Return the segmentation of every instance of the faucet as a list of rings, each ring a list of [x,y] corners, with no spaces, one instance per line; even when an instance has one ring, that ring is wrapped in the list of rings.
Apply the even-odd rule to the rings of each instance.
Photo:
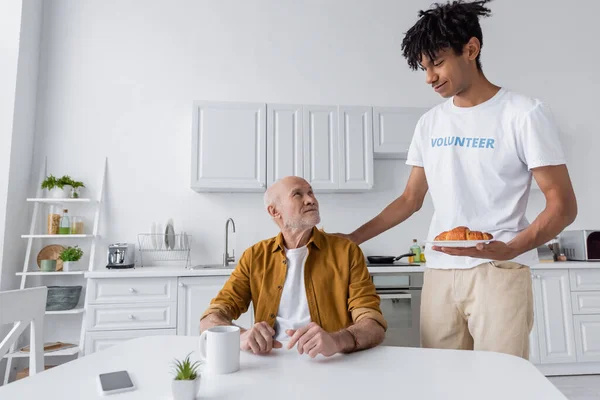
[[[229,254],[228,246],[229,234],[229,224],[231,221],[233,232],[234,233],[236,233],[234,220],[232,218],[228,218],[225,225],[225,252],[223,255],[223,264],[224,266],[228,266],[230,262],[235,262],[235,253],[233,248],[232,250],[232,254],[230,257]]]

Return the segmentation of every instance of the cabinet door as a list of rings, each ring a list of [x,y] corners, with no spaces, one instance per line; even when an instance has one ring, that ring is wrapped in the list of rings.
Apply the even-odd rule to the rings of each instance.
[[[194,102],[193,115],[191,186],[195,191],[264,191],[266,183],[266,103],[230,103],[208,102]]]
[[[540,359],[539,334],[538,326],[539,324],[539,318],[537,310],[540,308],[535,304],[536,300],[536,285],[534,284],[535,280],[535,275],[536,274],[532,273],[532,277],[534,308],[534,321],[532,329],[529,336],[529,361],[535,364],[540,364],[541,360]]]
[[[303,132],[302,105],[267,104],[267,185],[271,185],[276,181],[286,176],[304,176],[303,149]]]
[[[576,341],[577,359],[578,362],[600,362],[600,315],[576,315],[574,318],[575,340]]]
[[[337,107],[333,106],[309,106],[303,106],[303,129],[304,151],[304,177],[311,185],[315,191],[334,191],[339,188],[338,129],[338,120]]]
[[[178,291],[177,328],[177,335],[196,336],[200,335],[200,318],[209,305],[212,299],[215,298],[227,280],[229,276],[212,276],[208,277],[193,277],[179,278]],[[249,310],[233,323],[248,329],[253,323],[253,310],[251,305]]]
[[[169,335],[176,335],[176,329],[157,329],[153,330],[147,329],[142,330],[109,331],[87,332],[85,336],[85,356],[105,349],[128,340],[140,337],[148,336]]]
[[[575,345],[573,327],[573,317],[571,307],[569,276],[568,270],[538,270],[534,272],[534,286],[535,302],[540,324],[538,326],[540,346],[540,359],[542,364],[553,363],[563,363],[576,362]]]
[[[419,119],[429,109],[425,108],[405,107],[375,107],[373,112],[374,124],[374,158],[391,158],[406,159],[407,154],[410,146],[416,125]]]
[[[341,190],[348,191],[355,191],[368,190],[373,187],[373,145],[372,122],[372,107],[353,107],[345,106],[339,108],[339,138],[340,182],[339,186]]]

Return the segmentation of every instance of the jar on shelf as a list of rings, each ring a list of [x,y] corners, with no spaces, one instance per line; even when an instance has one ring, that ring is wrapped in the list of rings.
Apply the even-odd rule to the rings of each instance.
[[[71,234],[84,234],[84,225],[83,218],[79,216],[74,216],[72,217],[71,218]]]
[[[59,234],[71,234],[71,227],[70,218],[68,213],[68,209],[64,209],[59,224]]]
[[[55,205],[51,205],[48,207],[47,224],[47,234],[59,234],[59,225],[61,216],[60,211],[61,211],[59,207]]]

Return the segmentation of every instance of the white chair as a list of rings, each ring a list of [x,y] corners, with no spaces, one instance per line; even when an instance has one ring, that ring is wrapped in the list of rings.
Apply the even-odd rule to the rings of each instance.
[[[47,292],[47,287],[37,287],[19,290],[15,290],[0,292],[0,326],[7,324],[14,324],[12,329],[0,344],[0,359],[8,352],[11,345],[16,342],[23,331],[30,325],[30,353],[29,374],[33,375],[44,370],[44,341],[43,331]]]

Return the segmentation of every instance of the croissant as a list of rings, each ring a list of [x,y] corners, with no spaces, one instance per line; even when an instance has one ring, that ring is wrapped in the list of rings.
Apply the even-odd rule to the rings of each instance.
[[[485,232],[476,231],[472,231],[467,227],[463,226],[459,226],[449,231],[445,231],[441,233],[435,237],[434,241],[449,241],[472,240],[489,240],[493,239],[493,235],[489,233]]]

